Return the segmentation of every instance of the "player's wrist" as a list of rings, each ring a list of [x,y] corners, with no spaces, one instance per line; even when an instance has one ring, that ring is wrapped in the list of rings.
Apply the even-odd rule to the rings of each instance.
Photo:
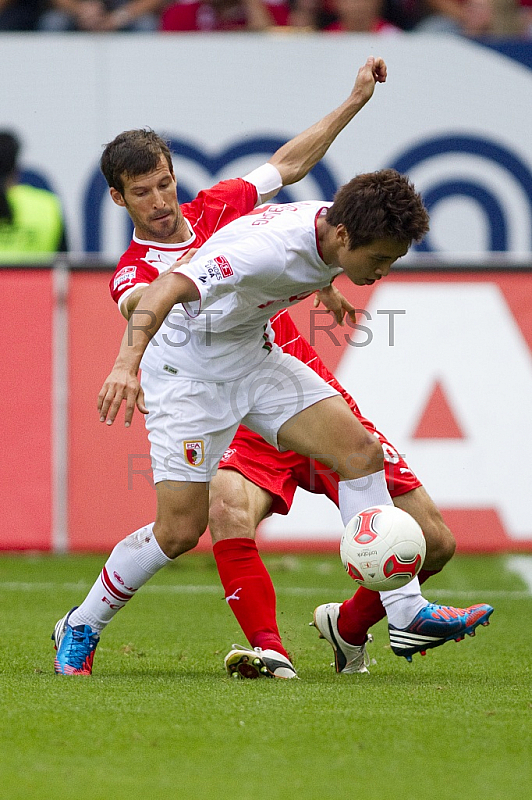
[[[363,91],[360,89],[354,89],[349,98],[347,102],[350,106],[352,110],[357,111],[361,109],[368,101],[372,95],[368,95],[367,91]]]

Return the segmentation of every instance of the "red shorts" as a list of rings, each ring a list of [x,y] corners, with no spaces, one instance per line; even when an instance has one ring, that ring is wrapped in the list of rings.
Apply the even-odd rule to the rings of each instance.
[[[240,425],[229,448],[225,451],[218,468],[234,470],[272,495],[273,501],[270,512],[285,515],[289,512],[297,486],[317,494],[324,494],[338,506],[338,475],[321,463],[290,451],[280,452],[255,433]],[[393,446],[375,426],[358,412],[354,414],[366,429],[378,437],[383,447],[385,471],[388,489],[392,498],[404,494],[422,485],[405,461]]]

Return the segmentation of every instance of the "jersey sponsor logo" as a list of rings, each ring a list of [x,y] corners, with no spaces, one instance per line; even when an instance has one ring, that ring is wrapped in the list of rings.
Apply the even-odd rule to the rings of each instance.
[[[185,460],[192,466],[199,466],[203,463],[205,455],[204,445],[204,441],[200,439],[201,440],[188,440],[183,442]]]
[[[228,260],[223,256],[217,256],[214,260],[219,266],[223,279],[231,276],[234,274],[231,266]]]
[[[136,266],[126,266],[121,269],[117,274],[114,279],[113,288],[115,292],[120,286],[124,286],[129,284],[133,284],[136,276],[137,268]]]
[[[207,262],[205,266],[208,277],[212,280],[220,281],[230,277],[234,274],[231,266],[228,260],[223,256],[217,256]]]

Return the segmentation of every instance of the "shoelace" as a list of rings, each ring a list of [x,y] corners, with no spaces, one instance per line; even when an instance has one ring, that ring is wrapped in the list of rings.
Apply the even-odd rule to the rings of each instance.
[[[66,659],[70,665],[76,668],[81,668],[85,662],[88,655],[95,649],[98,642],[97,634],[93,633],[89,633],[85,630],[81,631],[72,628],[72,635],[67,647]]]
[[[432,605],[434,609],[433,613],[434,618],[438,618],[444,621],[448,621],[452,619],[458,619],[467,615],[467,609],[457,608],[433,604]]]

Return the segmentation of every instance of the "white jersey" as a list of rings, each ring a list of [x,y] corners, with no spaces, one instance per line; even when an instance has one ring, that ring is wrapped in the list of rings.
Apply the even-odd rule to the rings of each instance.
[[[321,256],[317,233],[317,221],[332,203],[312,202],[263,206],[229,224],[210,239],[189,263],[174,270],[188,276],[196,285],[200,294],[199,302],[175,307],[148,346],[140,367],[150,372],[171,376],[180,375],[200,380],[221,382],[235,380],[246,375],[276,347],[269,318],[281,309],[294,304],[310,294],[328,285],[341,269],[326,264]]]

